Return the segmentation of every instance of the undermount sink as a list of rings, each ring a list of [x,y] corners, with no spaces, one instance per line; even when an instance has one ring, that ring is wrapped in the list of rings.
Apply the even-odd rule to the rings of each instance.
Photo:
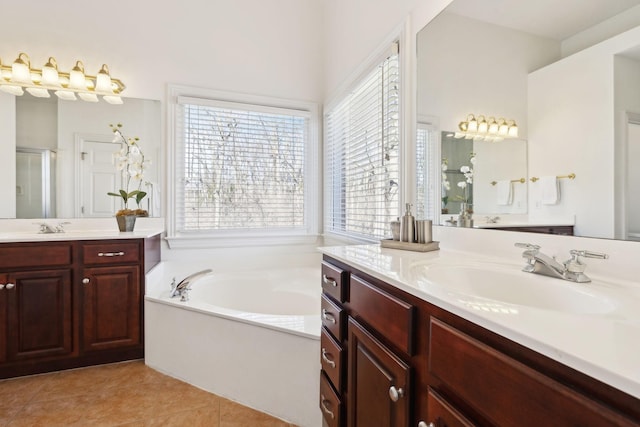
[[[510,304],[569,313],[586,314],[604,314],[612,311],[618,306],[614,301],[589,289],[590,283],[575,283],[505,268],[456,266],[430,266],[422,271],[423,277],[446,292],[468,297],[475,297]]]

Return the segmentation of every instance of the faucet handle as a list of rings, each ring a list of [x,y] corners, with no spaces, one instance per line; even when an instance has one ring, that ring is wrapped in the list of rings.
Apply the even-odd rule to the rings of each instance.
[[[571,258],[564,263],[565,268],[567,272],[574,273],[583,273],[585,270],[587,265],[580,261],[579,257],[591,258],[604,259],[609,259],[607,254],[589,251],[583,250],[571,250],[570,252]]]
[[[524,248],[528,250],[539,251],[537,250],[541,249],[541,246],[533,244],[527,243],[515,243],[514,247],[515,246],[520,248]]]

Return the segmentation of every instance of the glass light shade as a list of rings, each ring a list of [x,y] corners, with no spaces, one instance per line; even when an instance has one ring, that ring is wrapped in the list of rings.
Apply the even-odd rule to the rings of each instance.
[[[59,90],[55,92],[55,95],[59,98],[63,100],[75,101],[76,99],[74,92],[63,90]]]
[[[31,77],[30,66],[28,57],[22,52],[12,65],[12,75],[11,79],[13,82],[26,83],[32,83]]]
[[[488,131],[488,124],[484,117],[480,117],[478,120],[478,132],[481,133],[487,133]]]
[[[99,100],[96,94],[91,93],[87,93],[79,92],[78,95],[83,101],[90,102],[99,102]]]
[[[106,64],[103,64],[102,68],[101,68],[96,77],[96,81],[95,90],[99,92],[113,93],[112,83],[108,68]]]
[[[518,126],[514,124],[510,126],[509,125],[508,134],[511,137],[518,137]]]
[[[463,131],[461,132],[466,132],[468,129],[468,123],[464,121],[462,122],[460,122],[458,126],[459,130]]]
[[[103,98],[106,102],[110,104],[119,105],[123,104],[123,101],[121,97],[120,96],[110,95],[105,95],[107,96],[103,96]]]
[[[503,124],[500,124],[498,132],[499,135],[508,135],[509,126],[505,123],[501,123]]]
[[[42,71],[42,84],[49,86],[60,86],[59,75],[57,68],[57,64],[54,58],[51,57],[47,63],[43,66]]]
[[[47,98],[51,97],[47,89],[41,88],[28,87],[26,90],[28,93],[35,97],[43,98]]]
[[[499,129],[499,125],[498,124],[494,118],[490,118],[488,122],[488,131],[490,134],[495,135],[497,134]]]
[[[478,123],[475,118],[468,122],[468,131],[471,132],[477,132],[478,130]]]
[[[0,90],[1,90],[7,93],[17,96],[22,96],[24,93],[22,87],[14,85],[0,85]]]
[[[84,71],[84,67],[81,61],[77,61],[76,65],[74,67],[70,72],[69,83],[69,87],[75,89],[83,89],[83,90],[87,88],[85,76]]]

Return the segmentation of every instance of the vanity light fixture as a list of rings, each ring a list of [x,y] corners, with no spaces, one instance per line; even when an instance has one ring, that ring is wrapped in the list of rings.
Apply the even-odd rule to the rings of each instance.
[[[490,117],[486,118],[482,115],[475,116],[474,114],[469,114],[465,120],[459,123],[458,128],[460,132],[455,132],[454,137],[459,139],[463,138],[467,139],[482,140],[496,142],[504,140],[506,138],[518,138],[518,127],[515,120],[507,120],[503,118],[498,118]]]
[[[22,96],[25,90],[35,97],[49,98],[52,90],[58,98],[65,100],[76,100],[76,94],[81,99],[88,102],[99,102],[99,95],[107,102],[111,104],[122,104],[121,93],[126,87],[120,80],[112,78],[106,64],[99,70],[96,76],[86,75],[82,61],[77,61],[69,73],[59,71],[57,61],[51,56],[41,69],[32,68],[29,56],[25,53],[20,53],[17,59],[11,65],[3,64],[0,59],[0,90],[16,96]]]

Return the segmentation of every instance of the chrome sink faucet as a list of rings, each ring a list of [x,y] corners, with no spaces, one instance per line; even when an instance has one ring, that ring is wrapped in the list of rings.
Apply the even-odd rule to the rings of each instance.
[[[70,224],[70,222],[62,222],[58,223],[58,225],[54,227],[45,222],[41,222],[43,223],[35,223],[33,224],[40,226],[39,233],[44,234],[63,233],[65,232],[64,227],[64,225]]]
[[[563,263],[558,262],[555,258],[551,257],[540,252],[540,246],[527,243],[516,243],[515,246],[526,249],[521,256],[527,260],[527,264],[522,270],[530,273],[540,274],[569,281],[580,283],[590,282],[591,280],[584,272],[586,268],[586,264],[580,261],[579,257],[603,259],[608,259],[608,255],[606,254],[582,250],[570,250],[571,258]]]

